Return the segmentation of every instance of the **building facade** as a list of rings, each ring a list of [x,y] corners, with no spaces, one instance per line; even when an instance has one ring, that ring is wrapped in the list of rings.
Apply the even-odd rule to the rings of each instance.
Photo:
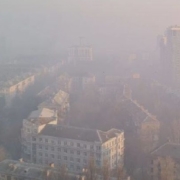
[[[170,142],[161,146],[152,152],[150,157],[149,166],[149,179],[158,180],[170,179],[173,180],[180,180],[180,146],[179,144],[171,143]]]
[[[70,172],[82,172],[82,169],[87,168],[89,161],[93,158],[97,167],[101,167],[105,161],[107,161],[111,169],[115,168],[119,165],[123,165],[124,149],[124,132],[120,130],[114,129],[105,132],[98,130],[93,130],[74,127],[57,125],[57,121],[53,114],[51,119],[41,118],[40,116],[32,119],[30,114],[30,117],[23,121],[22,136],[22,155],[24,160],[28,162],[45,165],[52,163],[56,166],[60,166],[65,165]]]
[[[91,46],[79,45],[81,46],[74,46],[69,48],[68,57],[68,61],[71,63],[75,64],[79,62],[89,62],[93,61],[93,51]]]
[[[54,180],[65,179],[74,180],[78,179],[76,175],[75,174],[71,174],[67,172],[67,175],[66,172],[68,170],[60,168],[59,169],[55,168],[54,167],[52,163],[50,166],[44,166],[30,163],[26,163],[22,161],[18,161],[6,159],[6,160],[0,162],[0,179],[3,180]]]
[[[161,38],[160,45],[160,56],[164,74],[165,77],[165,79],[167,74],[175,86],[179,88],[180,86],[180,26],[171,26],[173,27],[169,27],[166,31],[166,35]]]

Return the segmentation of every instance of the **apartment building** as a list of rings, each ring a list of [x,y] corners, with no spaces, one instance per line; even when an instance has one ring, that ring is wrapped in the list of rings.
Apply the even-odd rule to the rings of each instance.
[[[6,102],[6,105],[9,106],[10,106],[12,101],[15,96],[20,94],[25,91],[28,87],[34,83],[35,79],[35,75],[32,75],[28,77],[20,81],[21,80],[15,81],[17,80],[13,80],[6,83],[8,84],[0,90],[1,93],[4,94]]]
[[[52,166],[54,165],[48,166],[44,166],[30,163],[26,163],[22,161],[8,160],[9,159],[0,162],[0,179],[3,180],[54,180],[66,178],[70,180],[77,180],[76,175],[70,174],[66,174],[66,175],[61,172],[61,169],[57,169]]]
[[[63,126],[57,125],[57,117],[55,111],[53,114],[52,110],[45,109],[39,113],[39,111],[33,112],[27,119],[23,121],[22,136],[22,156],[25,161],[45,165],[53,163],[58,166],[66,165],[70,172],[82,172],[82,168],[83,169],[88,167],[89,160],[93,158],[95,162],[96,166],[100,168],[103,165],[104,161],[108,161],[110,168],[112,169],[117,167],[117,165],[123,165],[124,149],[124,132],[120,130],[115,129],[111,129],[105,132],[104,131],[87,129],[80,128],[67,126]]]
[[[169,142],[161,146],[152,152],[150,157],[149,170],[149,179],[158,180],[170,179],[173,180],[179,180],[180,178],[180,145],[173,143]]]
[[[167,29],[165,34],[166,35],[161,38],[160,47],[161,66],[163,67],[163,74],[165,79],[171,79],[171,80],[176,88],[179,88],[180,86],[180,26],[172,26],[168,28]]]

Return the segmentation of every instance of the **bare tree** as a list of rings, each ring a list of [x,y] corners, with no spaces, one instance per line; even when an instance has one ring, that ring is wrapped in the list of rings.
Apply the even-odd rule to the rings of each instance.
[[[87,180],[96,180],[97,170],[94,159],[94,157],[91,157],[89,161],[87,171],[85,175],[86,179]]]
[[[115,176],[117,179],[118,180],[123,180],[126,176],[126,172],[122,165],[117,165],[116,170],[115,168],[116,173],[115,171]]]
[[[104,160],[102,170],[102,176],[103,180],[109,180],[110,178],[110,166],[108,161],[106,160]]]

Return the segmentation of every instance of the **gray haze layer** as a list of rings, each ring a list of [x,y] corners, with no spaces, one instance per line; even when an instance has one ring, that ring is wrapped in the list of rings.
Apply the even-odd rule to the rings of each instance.
[[[20,55],[29,55],[59,53],[65,51],[68,46],[76,44],[79,36],[85,36],[87,43],[92,44],[97,53],[112,54],[118,55],[122,51],[127,51],[152,50],[156,48],[156,39],[158,34],[162,34],[164,30],[170,25],[180,24],[180,0],[97,0],[0,0],[0,46],[1,52],[9,56]]]

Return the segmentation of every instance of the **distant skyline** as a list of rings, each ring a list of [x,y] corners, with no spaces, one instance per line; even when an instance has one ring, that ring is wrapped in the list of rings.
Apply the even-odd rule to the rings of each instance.
[[[120,51],[127,51],[154,50],[156,47],[156,42],[157,36],[163,34],[167,27],[173,25],[180,25],[180,0],[123,0],[56,0],[49,1],[45,0],[0,0],[0,52],[5,52],[10,55],[34,54],[58,53],[66,50],[66,47],[79,43],[79,36],[84,36],[87,42],[93,46],[96,52],[100,54],[102,53],[118,55]]]

